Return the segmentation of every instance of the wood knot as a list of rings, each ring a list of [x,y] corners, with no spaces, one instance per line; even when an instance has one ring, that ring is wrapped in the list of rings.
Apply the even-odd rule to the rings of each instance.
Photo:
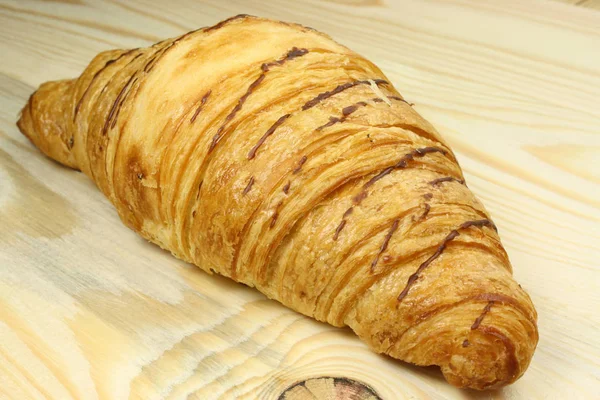
[[[323,400],[327,399],[344,400],[361,400],[365,399],[374,400],[382,400],[382,398],[378,395],[374,389],[363,383],[349,378],[341,377],[317,377],[298,382],[285,389],[278,398],[278,400],[295,400],[314,399]]]

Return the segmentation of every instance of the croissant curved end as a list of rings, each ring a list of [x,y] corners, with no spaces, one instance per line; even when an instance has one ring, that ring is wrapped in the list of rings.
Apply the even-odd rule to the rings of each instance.
[[[416,353],[408,354],[398,351],[398,346],[392,346],[387,354],[423,365],[438,365],[446,380],[455,387],[483,390],[498,388],[513,383],[523,375],[530,363],[538,340],[537,328],[528,317],[516,318],[513,312],[506,312],[500,304],[496,306],[502,310],[489,317],[485,322],[477,321],[470,327],[465,326],[452,332],[434,323],[417,336],[414,342],[424,344]],[[407,346],[408,337],[402,347]],[[413,357],[420,358],[420,362],[414,359]]]
[[[512,340],[495,328],[482,326],[478,330],[479,336],[475,344],[471,341],[457,347],[456,352],[450,358],[448,364],[441,366],[441,370],[448,382],[458,387],[466,387],[481,390],[500,387],[514,382],[522,375],[526,368],[520,363],[529,363],[530,359],[524,360],[518,360],[515,347]]]
[[[77,168],[76,160],[71,150],[74,143],[74,135],[68,132],[65,119],[68,114],[64,111],[67,104],[66,100],[70,95],[74,80],[47,82],[41,85],[39,89],[31,95],[26,105],[22,110],[17,125],[22,133],[37,147],[50,158],[72,168]]]

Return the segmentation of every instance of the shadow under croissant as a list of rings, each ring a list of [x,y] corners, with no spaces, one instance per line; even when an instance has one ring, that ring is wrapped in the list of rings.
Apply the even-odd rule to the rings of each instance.
[[[378,393],[376,388],[372,387],[370,382],[365,382],[345,376],[326,375],[322,376],[311,376],[307,374],[307,376],[301,376],[284,388],[280,388],[281,392],[275,392],[277,400],[328,399],[343,400],[347,399],[358,400],[366,399],[373,400],[388,400]],[[215,273],[211,277],[194,265],[181,261],[175,264],[180,275],[189,285],[189,289],[197,288],[208,281],[223,291],[229,292],[234,297],[240,296],[247,299],[252,298],[255,305],[268,314],[280,308],[290,314],[295,313],[274,300],[270,300],[254,289]],[[408,372],[414,375],[425,376],[436,384],[445,384],[445,380],[439,366],[417,366],[394,358],[384,354],[377,354],[381,359],[400,366]],[[488,391],[484,393],[473,390],[459,389],[463,398],[476,400],[483,399],[503,399],[502,389]],[[316,320],[306,318],[306,322],[314,326],[321,325],[329,331],[334,331],[339,339],[359,340],[349,327],[337,328]],[[154,252],[170,258],[171,253],[134,234],[135,240],[139,240],[140,244],[148,248],[147,252]]]

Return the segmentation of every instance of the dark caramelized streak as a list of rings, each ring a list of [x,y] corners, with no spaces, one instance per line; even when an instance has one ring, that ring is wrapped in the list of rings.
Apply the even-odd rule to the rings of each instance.
[[[249,181],[247,185],[243,191],[242,194],[245,195],[250,191],[254,183],[254,177],[252,176]]]
[[[257,150],[262,146],[268,137],[272,135],[275,131],[285,120],[289,118],[293,114],[285,114],[276,121],[259,140],[256,145],[252,148],[248,154],[248,159],[253,159],[256,155]],[[359,107],[363,107],[369,104],[363,101],[360,101],[355,104],[344,108],[342,111],[342,117],[340,118],[331,116],[326,124],[318,127],[315,131],[320,131],[325,128],[333,125],[339,122],[344,122],[347,116],[356,111]],[[283,60],[288,60],[305,54],[309,51],[305,49],[298,49],[294,47]],[[265,71],[268,71],[270,66],[275,65],[281,65],[282,61],[278,61],[267,64],[263,64],[261,68]],[[375,98],[371,100],[375,102],[383,100],[378,98]]]
[[[102,132],[102,135],[106,135],[109,126],[113,118],[117,108],[117,106],[120,102],[130,84],[134,81],[135,74],[133,74],[122,88],[117,96],[105,121]]]
[[[424,207],[425,209],[425,210],[419,219],[422,220],[424,220],[426,218],[430,211],[431,207],[429,203],[425,203]]]
[[[465,181],[461,179],[458,179],[454,177],[448,176],[449,177],[438,178],[433,180],[429,182],[430,185],[435,186],[445,182],[455,181],[459,183],[464,185],[465,183]]]
[[[292,59],[306,54],[307,52],[308,54],[308,50],[304,48],[300,49],[299,49],[295,47],[287,54],[287,58],[285,59]]]
[[[353,202],[355,205],[359,205],[368,195],[368,191],[364,190],[360,192],[360,193],[353,197]]]
[[[346,221],[347,220],[343,219],[342,220],[336,229],[334,234],[333,239],[334,241],[337,240],[341,231],[344,227],[346,225]]]
[[[329,116],[329,122],[315,129],[318,131],[320,131],[325,128],[333,125],[339,122],[344,122],[348,116],[355,112],[359,107],[363,107],[369,104],[363,101],[360,101],[355,104],[346,107],[342,109],[342,117],[337,117]],[[379,98],[375,98],[371,101],[381,100]]]
[[[363,273],[364,260],[359,263],[342,275],[341,279],[336,282],[329,280],[326,284],[329,289],[321,290],[317,297],[316,304],[321,304],[319,307],[331,316],[331,312],[325,311],[330,309],[334,300],[337,299],[341,291],[359,274]],[[362,296],[378,281],[382,280],[396,269],[382,266],[382,270],[377,273],[360,280],[356,285],[354,293],[348,298],[344,300],[341,310],[338,310],[337,315],[334,317],[336,321],[343,321],[349,310],[356,300]],[[391,261],[393,266],[398,266],[400,262],[405,264],[411,261],[420,259],[422,255],[426,253],[428,249],[423,249],[395,258],[389,255],[383,255],[382,260],[387,263]],[[336,263],[336,265],[342,265],[359,249],[363,246],[364,240],[355,241],[354,245],[344,251],[343,255]],[[387,229],[385,225],[380,225],[362,232],[363,239],[371,238]],[[393,218],[401,220],[419,210],[419,207],[417,206],[406,209]],[[387,220],[386,225],[392,222],[392,220]],[[409,224],[408,229],[413,229]],[[328,300],[323,298],[328,296]]]
[[[165,49],[161,49],[163,50],[160,50],[152,56],[149,59],[145,65],[143,69],[144,72],[148,73],[153,65],[153,63],[156,59],[158,57],[159,53],[159,51],[161,55],[165,50]],[[173,44],[169,45],[165,48],[167,49],[171,47],[172,45]]]
[[[269,63],[265,63],[261,65],[262,71],[267,72],[270,70],[270,67],[284,64],[285,62],[304,55],[309,52],[307,49],[303,48],[300,49],[294,46],[283,58]]]
[[[131,64],[137,59],[143,55],[143,53],[139,53],[134,57],[124,66],[120,69],[123,69],[127,67]],[[101,94],[105,92],[108,86],[113,80],[115,76],[113,75],[103,87],[100,92],[101,92]],[[136,73],[132,74],[135,75],[135,74]]]
[[[352,170],[350,175],[340,177],[332,182],[327,182],[327,186],[325,191],[311,192],[311,198],[307,199],[313,204],[306,209],[313,209],[322,199],[324,199],[347,184],[355,183],[360,180],[371,171],[356,171]],[[271,259],[272,254],[281,245],[283,240],[300,224],[303,218],[301,209],[296,208],[290,211],[291,219],[287,219],[281,230],[276,233],[276,237],[260,255],[262,259],[266,260]],[[240,237],[246,237],[245,233],[249,231],[252,223],[253,225],[258,217],[264,214],[264,207],[260,204],[254,210],[241,231]],[[243,254],[246,254],[243,248],[245,243],[237,243],[234,252],[234,256],[231,265],[230,276],[236,276],[237,265]],[[261,263],[253,272],[257,279],[266,276],[265,271],[268,267],[268,263]],[[313,150],[308,154],[320,154]],[[304,150],[310,150],[311,146],[307,146]],[[300,190],[303,188],[295,186],[296,190]],[[291,167],[287,173],[291,175]],[[303,151],[295,154],[303,154]],[[275,193],[273,189],[268,191]],[[283,267],[284,275],[286,267]],[[392,144],[397,144],[394,140]],[[276,183],[272,189],[276,188]],[[293,159],[289,161],[293,162]]]
[[[364,188],[367,188],[373,185],[374,183],[382,178],[392,172],[395,168],[394,166],[390,166],[383,170],[368,181],[364,186]]]
[[[179,38],[174,40],[169,44],[160,48],[149,58],[144,66],[143,71],[146,73],[150,72],[150,70],[154,67],[155,61],[159,61],[156,59],[159,58],[169,49],[181,39]],[[170,39],[168,39],[161,42],[161,45],[169,40]]]
[[[279,126],[287,119],[292,115],[290,114],[285,114],[276,121],[265,133],[259,140],[255,146],[250,150],[247,157],[249,160],[254,158],[258,149],[262,146],[268,137],[272,135]]]
[[[433,198],[433,194],[431,193],[427,193],[422,196],[427,200],[431,200]]]
[[[347,217],[351,215],[354,207],[352,206],[345,211],[342,217],[342,220],[336,229],[333,239],[337,240],[342,229],[343,229],[347,222]]]
[[[168,51],[172,48],[181,40],[189,34],[188,33],[172,41],[172,42],[156,52],[146,63],[143,69],[144,73],[149,73]]]
[[[290,187],[291,183],[289,180],[286,185],[283,188],[283,192],[286,194],[288,194]]]
[[[236,105],[230,113],[226,116],[225,121],[219,128],[213,138],[209,148],[210,153],[214,148],[221,138],[221,134],[224,130],[227,124],[234,118],[237,113],[242,107],[244,103],[258,85],[263,81],[266,75],[263,72],[256,80],[251,83],[246,92],[238,101]]]
[[[233,110],[228,114],[223,123],[214,136],[209,148],[209,154],[213,149],[220,140],[222,136],[221,135],[227,125],[241,109],[246,100],[265,78],[266,73],[270,71],[270,67],[283,65],[285,62],[304,55],[310,52],[306,49],[298,49],[297,47],[293,47],[290,51],[288,51],[284,57],[271,63],[266,63],[261,65],[262,72],[256,80],[251,83],[246,92],[238,101]]]
[[[364,101],[360,101],[355,104],[351,106],[343,108],[342,110],[342,114],[344,118],[356,111],[358,108],[367,106],[369,104]],[[377,103],[377,100],[381,100],[378,98],[374,98],[370,100]]]
[[[234,16],[220,22],[215,25],[212,26],[205,29],[205,32],[208,32],[220,29],[222,27],[228,23],[235,20],[248,17],[253,17],[253,16],[246,14],[241,14]]]
[[[485,226],[489,227],[493,229],[494,225],[492,221],[488,219],[480,219],[482,220],[478,220],[468,221],[462,224],[458,229],[466,229],[470,227],[476,227],[480,228]]]
[[[458,236],[460,235],[459,230],[466,229],[470,227],[480,227],[487,226],[491,227],[493,225],[491,221],[487,219],[480,220],[468,221],[460,225],[457,229],[453,230],[446,236],[433,255],[431,256],[419,266],[415,273],[410,276],[405,287],[399,295],[398,297],[398,301],[402,301],[406,296],[413,285],[419,277],[423,270],[427,268],[431,263],[441,255],[446,248],[448,244]]]
[[[198,186],[197,197],[196,195],[196,199],[197,201],[200,195],[201,188],[203,183],[203,181],[201,181]]]
[[[302,111],[307,110],[313,107],[322,101],[342,92],[350,88],[360,85],[366,84],[370,84],[370,80],[358,80],[350,82],[340,85],[330,91],[327,91],[316,96],[316,97],[304,104]],[[379,79],[372,80],[377,84],[389,84],[386,80]]]
[[[422,157],[427,154],[439,152],[445,155],[448,153],[445,150],[437,147],[425,147],[416,149],[406,154],[394,165],[386,168],[374,176],[363,185],[362,191],[357,194],[353,199],[354,205],[360,205],[361,203],[368,195],[367,189],[373,185],[376,182],[392,172],[393,170],[406,168],[408,166],[408,162],[414,160],[415,157]]]
[[[200,104],[197,109],[193,115],[190,120],[190,123],[193,123],[203,108],[208,99],[212,92],[212,90],[208,90],[208,91],[202,98]]]
[[[125,94],[120,102],[118,103],[116,111],[110,127],[111,129],[114,128],[119,117],[122,106],[126,100],[131,91],[131,89],[125,92]],[[134,78],[130,85],[130,89],[136,83],[138,79]]]
[[[129,79],[120,92],[115,100],[103,127],[102,131],[102,135],[106,135],[108,128],[109,124],[114,113],[115,109],[117,103],[123,95],[124,91],[134,78],[136,74],[134,73]],[[143,53],[139,53],[128,62],[123,68],[125,68],[135,61],[138,58],[143,55]],[[104,93],[108,86],[112,82],[114,75],[104,86],[101,91],[101,93]]]
[[[110,65],[114,63],[126,53],[123,53],[123,54],[115,59],[111,59],[106,62],[103,67],[98,70],[93,76],[88,85],[86,89],[77,103],[75,107],[74,112],[73,121],[75,121],[83,100],[87,94],[91,86],[99,75],[103,71]]]
[[[342,114],[344,117],[349,115],[356,111],[358,109],[359,105],[359,103],[356,103],[356,104],[346,107],[342,109]],[[367,103],[363,102],[360,102],[360,104],[366,106]]]
[[[429,147],[420,148],[415,150],[416,155],[418,156],[422,156],[426,154],[431,153],[439,152],[446,156],[447,152],[447,151],[438,147],[433,146],[429,146]]]
[[[494,303],[494,301],[489,301],[485,307],[483,311],[480,316],[476,319],[471,327],[471,330],[476,330],[480,325],[483,320],[491,308]]]
[[[278,211],[276,210],[273,215],[269,226],[271,228],[273,228],[275,224],[278,217]]]
[[[342,122],[342,119],[335,117],[330,116],[329,118],[329,122],[328,122],[325,124],[316,128],[316,131],[320,131],[323,129],[333,125],[339,122]]]
[[[92,84],[93,84],[98,76],[110,65],[116,62],[123,57],[139,49],[135,48],[125,52],[120,55],[114,59],[111,59],[106,62],[103,67],[98,70],[93,76],[88,85],[86,89],[77,103],[75,107],[74,111],[73,122],[76,118],[83,101],[90,89]]]
[[[238,102],[234,108],[227,116],[225,120],[227,122],[233,119],[237,113],[242,107],[244,103],[257,86],[264,80],[266,74],[261,74],[256,80],[252,82],[248,88],[246,93],[238,100]]]
[[[421,272],[426,268],[436,259],[442,254],[446,247],[449,242],[450,242],[460,234],[457,230],[453,230],[446,237],[443,241],[438,247],[435,253],[431,256],[423,263],[419,267],[416,272],[412,274],[409,278],[405,287],[398,297],[398,301],[401,301],[408,293],[411,287],[418,278]]]
[[[469,346],[470,344],[468,340],[466,339],[465,339],[462,344],[462,348],[463,346],[464,348]]]
[[[365,107],[369,104],[363,101],[360,101],[356,103],[342,109],[342,116],[338,118],[339,117],[329,117],[329,121],[324,125],[322,125],[315,130],[319,131],[339,122],[345,122],[348,116],[353,113],[361,107]],[[376,97],[370,100],[375,103],[380,103],[384,100],[378,97]]]
[[[382,178],[390,173],[395,169],[399,169],[404,168],[408,165],[408,162],[414,160],[415,157],[422,157],[427,154],[432,153],[438,152],[446,155],[447,153],[445,150],[438,147],[425,147],[416,149],[411,152],[404,155],[394,166],[386,168],[381,172],[369,180],[364,186],[365,189],[369,187]]]
[[[202,29],[201,28],[186,33],[176,39],[168,45],[158,52],[153,55],[144,67],[144,72],[149,73],[165,54],[172,48],[182,40],[191,35]]]
[[[270,229],[273,228],[278,218],[279,213],[279,209],[282,204],[282,202],[280,202],[276,207],[271,219],[271,221],[269,227]]]
[[[360,102],[355,104],[344,108],[342,110],[342,115],[345,117],[351,114],[356,111],[359,107],[360,106],[365,106],[368,104],[362,101]]]
[[[411,106],[414,106],[414,103],[411,103],[407,101],[403,98],[398,96],[388,96],[389,100],[390,99],[401,101]]]
[[[435,316],[459,306],[470,302],[483,300],[487,302],[491,301],[512,307],[526,317],[528,321],[535,325],[536,321],[533,319],[529,311],[525,308],[515,299],[501,294],[493,293],[483,293],[479,293],[463,298],[460,300],[448,304],[444,304],[436,308],[430,310],[420,315],[415,317],[415,321],[418,321],[410,327],[413,328]],[[397,339],[401,339],[403,334]]]
[[[297,174],[301,169],[304,164],[307,160],[307,156],[303,156],[300,160],[298,164],[294,170],[293,169],[293,174]]]
[[[146,73],[150,73],[155,66],[169,50],[173,47],[182,39],[187,35],[184,35],[169,44],[156,52],[150,57],[144,66],[143,71]]]
[[[383,252],[385,252],[388,246],[390,240],[392,236],[397,229],[399,224],[399,219],[396,219],[393,223],[382,244],[378,253],[373,261],[372,260],[371,267],[371,272],[374,272],[376,266]]]

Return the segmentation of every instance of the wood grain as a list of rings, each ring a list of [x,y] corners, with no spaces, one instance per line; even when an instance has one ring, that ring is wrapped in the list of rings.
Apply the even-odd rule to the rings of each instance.
[[[560,1],[565,3],[570,4],[577,6],[585,7],[591,9],[600,10],[600,0],[557,0],[555,1]]]
[[[589,0],[577,6],[554,1],[432,0],[343,0],[290,2],[282,0],[172,1],[1,0],[0,5],[0,289],[0,399],[223,399],[336,398],[322,393],[341,390],[344,377],[373,391],[363,398],[400,399],[598,399],[600,384],[600,295],[600,12],[585,8],[596,1]],[[377,63],[406,98],[448,138],[457,153],[469,184],[490,210],[513,263],[517,280],[530,292],[539,313],[540,343],[529,370],[521,380],[500,392],[474,393],[449,387],[435,368],[417,368],[370,352],[351,332],[315,322],[264,298],[260,293],[217,276],[210,276],[142,240],[122,225],[111,205],[85,176],[46,159],[20,135],[15,125],[19,110],[35,87],[44,81],[77,76],[97,52],[116,47],[138,47],[206,25],[241,12],[299,22],[326,32]]]

